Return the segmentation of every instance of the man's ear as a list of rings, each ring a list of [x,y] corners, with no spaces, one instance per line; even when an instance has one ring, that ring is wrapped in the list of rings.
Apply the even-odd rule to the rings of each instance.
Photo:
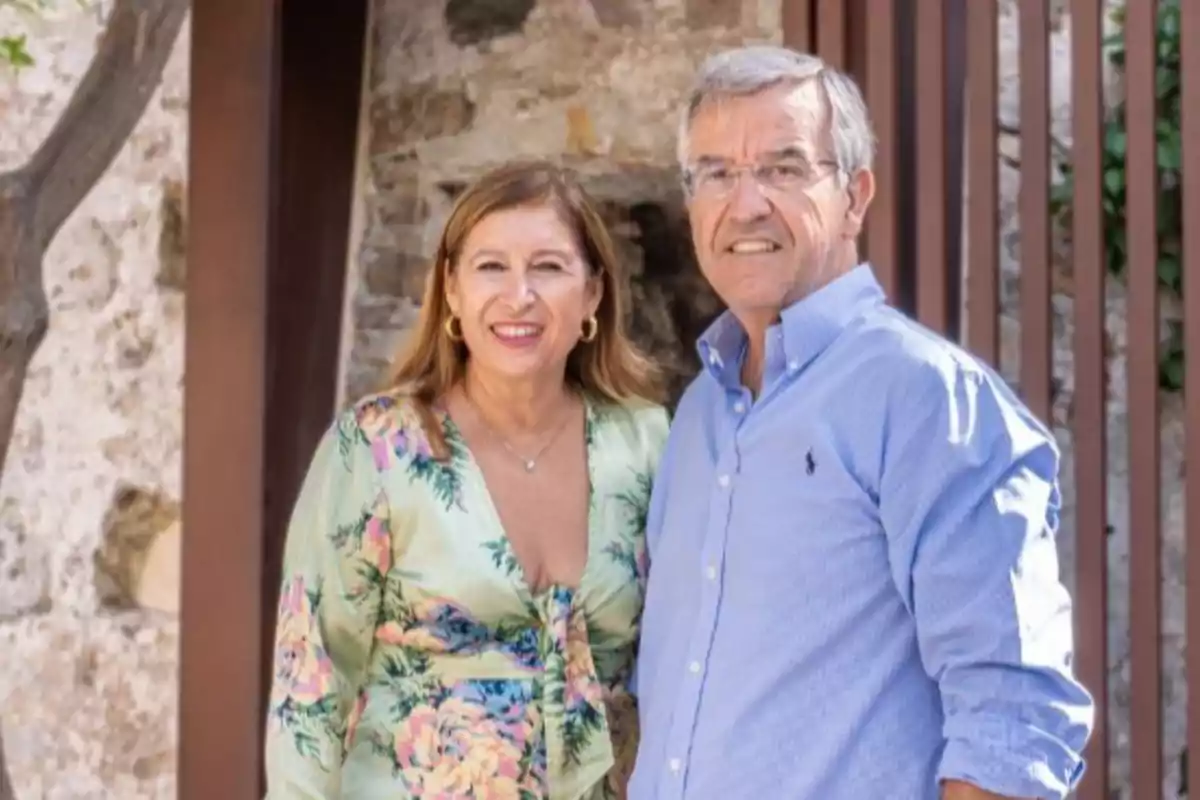
[[[875,179],[872,171],[868,169],[862,169],[850,176],[847,187],[848,196],[850,201],[846,213],[846,229],[844,233],[846,238],[853,239],[858,237],[862,231],[866,213],[874,197],[876,189]]]

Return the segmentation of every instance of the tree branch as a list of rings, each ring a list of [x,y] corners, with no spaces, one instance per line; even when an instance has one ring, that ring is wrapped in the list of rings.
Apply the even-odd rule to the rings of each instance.
[[[189,7],[189,0],[116,0],[92,62],[50,134],[25,166],[0,176],[0,471],[5,463],[30,364],[47,331],[49,315],[42,266],[45,251],[60,227],[109,167],[142,115],[162,76]],[[0,800],[11,800],[12,794],[0,741]]]
[[[142,116],[161,79],[163,68],[173,49],[189,7],[189,0],[115,0],[95,55],[66,108],[42,145],[20,172],[35,203],[33,222],[38,242],[43,250],[63,223],[109,167]]]

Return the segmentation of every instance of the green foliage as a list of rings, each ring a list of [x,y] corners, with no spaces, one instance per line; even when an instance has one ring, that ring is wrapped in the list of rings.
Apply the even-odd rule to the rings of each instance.
[[[27,47],[27,40],[25,36],[8,35],[0,31],[0,66],[6,66],[16,69],[31,66],[34,60]],[[46,6],[47,0],[0,0],[0,9],[13,8],[28,13],[36,13],[42,11]]]
[[[31,66],[35,63],[34,59],[27,46],[27,38],[23,35],[18,36],[0,32],[0,68],[6,66],[12,69],[18,69]],[[0,0],[0,10],[7,8],[13,8],[23,13],[34,14],[40,14],[49,8],[55,0]],[[86,8],[91,0],[75,0],[80,6]]]
[[[1180,174],[1182,160],[1180,70],[1180,0],[1160,0],[1158,13],[1156,85],[1157,111],[1156,134],[1160,188],[1158,214],[1158,249],[1157,272],[1160,285],[1171,295],[1178,297],[1182,293],[1181,234],[1182,193]],[[1124,277],[1127,271],[1126,227],[1126,108],[1123,100],[1112,109],[1105,121],[1102,158],[1102,196],[1107,267],[1112,274]],[[1183,358],[1181,331],[1176,328],[1161,353],[1160,382],[1164,389],[1179,391],[1183,386]],[[1051,200],[1052,212],[1060,223],[1068,223],[1073,187],[1070,165],[1065,164],[1063,181],[1054,187]],[[1105,57],[1117,70],[1124,70],[1125,58],[1123,35],[1119,32],[1104,42]],[[1114,20],[1123,24],[1123,14]],[[1142,87],[1134,87],[1132,91],[1142,91]]]
[[[31,66],[34,62],[32,57],[29,53],[26,44],[26,36],[0,36],[0,62],[6,63],[12,67],[17,68]]]

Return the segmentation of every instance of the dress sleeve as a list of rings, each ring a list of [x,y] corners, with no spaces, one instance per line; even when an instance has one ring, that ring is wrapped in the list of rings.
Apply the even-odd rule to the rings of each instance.
[[[380,613],[383,583],[392,563],[388,504],[368,440],[351,412],[344,414],[318,444],[294,509],[288,527],[277,621],[265,753],[268,800],[321,800],[340,796],[340,777],[347,727],[353,725],[358,691],[370,657],[373,635]]]

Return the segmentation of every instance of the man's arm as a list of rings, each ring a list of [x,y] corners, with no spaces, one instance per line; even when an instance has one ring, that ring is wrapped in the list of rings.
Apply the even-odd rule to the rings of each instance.
[[[881,518],[888,538],[894,578],[916,622],[920,652],[926,670],[941,689],[946,745],[938,773],[945,800],[972,800],[997,797],[1060,800],[1075,786],[1083,770],[1082,751],[1093,725],[1093,702],[1070,672],[1073,647],[1070,598],[1059,580],[1055,540],[1060,502],[1058,483],[1059,456],[1053,439],[995,376],[946,359],[944,364],[926,365],[891,396],[879,493]]]

